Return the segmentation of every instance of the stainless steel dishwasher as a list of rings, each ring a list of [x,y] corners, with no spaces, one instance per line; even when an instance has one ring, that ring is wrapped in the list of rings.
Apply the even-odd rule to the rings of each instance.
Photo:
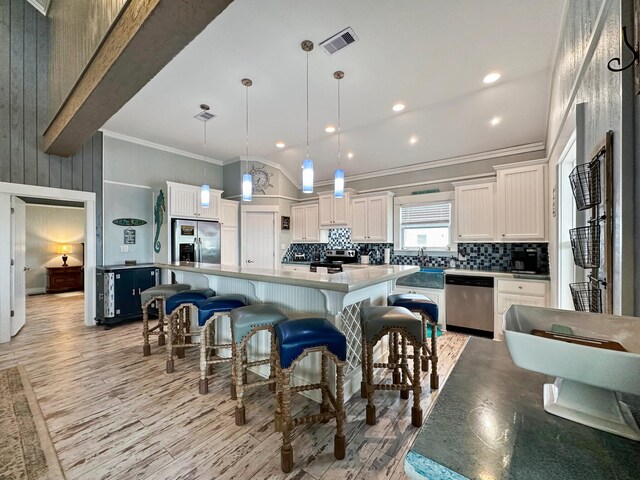
[[[489,332],[493,332],[494,318],[494,298],[493,293],[494,281],[493,277],[458,275],[446,275],[445,281],[446,326],[462,327]]]

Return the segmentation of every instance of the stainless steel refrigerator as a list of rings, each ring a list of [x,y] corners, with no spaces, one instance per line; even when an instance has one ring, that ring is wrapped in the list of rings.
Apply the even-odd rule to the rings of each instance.
[[[221,245],[220,226],[218,222],[175,219],[172,222],[172,261],[180,261],[199,262],[220,264]]]

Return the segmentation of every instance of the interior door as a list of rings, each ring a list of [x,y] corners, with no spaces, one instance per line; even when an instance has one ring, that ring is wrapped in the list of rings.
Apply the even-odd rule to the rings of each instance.
[[[275,222],[276,214],[273,212],[263,212],[247,211],[242,214],[245,216],[243,226],[243,246],[242,250],[243,256],[243,265],[258,268],[274,269],[276,256],[275,233]]]
[[[13,264],[11,267],[11,291],[12,304],[11,309],[13,313],[10,324],[11,326],[11,336],[15,336],[24,325],[26,320],[25,315],[25,298],[26,294],[25,277],[25,253],[26,249],[25,218],[25,202],[14,196],[12,198],[11,245]]]

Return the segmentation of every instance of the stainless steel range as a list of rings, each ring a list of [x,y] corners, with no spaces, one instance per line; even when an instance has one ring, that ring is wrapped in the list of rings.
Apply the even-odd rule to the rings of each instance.
[[[336,249],[332,250],[327,250],[326,255],[326,261],[322,262],[312,262],[310,265],[310,272],[317,272],[318,267],[327,268],[327,273],[339,273],[343,271],[342,265],[346,263],[355,263],[357,258],[356,255],[356,251],[352,249]]]

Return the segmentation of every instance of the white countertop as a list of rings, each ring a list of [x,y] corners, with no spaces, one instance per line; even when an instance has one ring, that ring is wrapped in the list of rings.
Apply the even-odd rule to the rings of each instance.
[[[156,263],[155,267],[181,271],[258,281],[343,292],[346,293],[402,277],[419,271],[419,266],[373,265],[366,268],[354,268],[340,273],[332,274],[318,273],[306,271],[296,271],[280,269],[264,269],[242,266],[224,266],[217,264],[186,262],[174,262],[170,263]]]
[[[551,276],[544,274],[523,274],[515,273],[499,270],[484,270],[460,268],[450,268],[443,271],[446,274],[453,275],[476,276],[518,279],[530,280],[549,281]]]

